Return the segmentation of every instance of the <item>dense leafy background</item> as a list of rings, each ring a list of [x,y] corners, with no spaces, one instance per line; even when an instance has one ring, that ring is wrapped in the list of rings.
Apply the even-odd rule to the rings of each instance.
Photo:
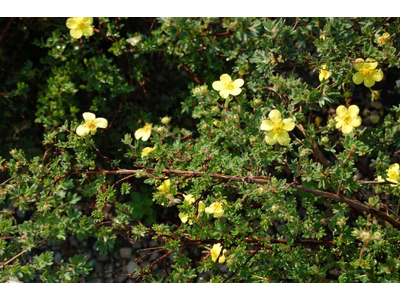
[[[396,82],[399,78],[399,19],[388,18],[94,18],[94,36],[77,40],[71,37],[64,18],[2,18],[0,22],[0,154],[0,282],[10,280],[56,282],[116,280],[150,282],[398,282],[400,265],[399,228],[378,216],[377,210],[399,222],[399,186],[366,184],[361,181],[373,180],[379,175],[385,178],[388,167],[399,160],[400,134],[400,97]],[[292,143],[286,147],[266,145],[260,123],[276,107],[286,117],[294,118],[298,126],[291,134]],[[353,61],[358,58],[375,58],[385,77],[372,88],[380,92],[380,98],[372,102],[370,88],[352,83]],[[353,134],[345,136],[333,126],[336,106],[358,104],[363,123]],[[86,110],[108,119],[109,127],[93,136],[79,137],[74,133]],[[223,99],[210,86],[224,73],[246,81],[240,96]],[[167,177],[163,169],[203,172],[201,177],[171,175],[171,190],[167,195],[156,189]],[[196,212],[200,200],[209,205],[216,201],[225,201],[223,218]],[[363,210],[311,192],[306,189],[352,198],[369,209]],[[208,255],[214,243],[221,243],[227,251],[225,264],[214,263]],[[210,174],[268,178],[268,184],[219,179]],[[146,142],[134,140],[134,132],[146,123],[154,124],[151,139]],[[114,174],[99,174],[101,170],[144,170],[129,178]],[[332,73],[330,80],[320,83],[318,71],[324,63]],[[388,42],[381,47],[375,40],[385,32],[391,33]],[[142,148],[156,145],[156,151],[146,158],[141,157]],[[191,215],[192,225],[179,221],[179,211]],[[197,202],[191,205],[182,202],[184,194],[193,194]],[[160,123],[163,116],[171,116],[170,125]],[[127,248],[133,249],[132,257],[121,253]],[[102,268],[95,268],[100,260],[106,261]],[[125,268],[133,260],[135,268]]]

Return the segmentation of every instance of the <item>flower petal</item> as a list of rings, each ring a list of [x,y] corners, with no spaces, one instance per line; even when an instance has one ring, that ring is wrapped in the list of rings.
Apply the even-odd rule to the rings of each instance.
[[[214,82],[213,82],[212,86],[214,90],[219,91],[221,91],[224,87],[223,83],[220,81],[216,81]]]
[[[283,122],[284,125],[283,126],[284,130],[288,131],[292,131],[294,129],[295,125],[294,120],[291,118],[286,118],[288,119],[284,119]]]
[[[84,114],[82,115],[85,121],[92,121],[96,119],[96,118],[95,114],[88,112],[84,112],[86,113],[82,113]]]
[[[219,93],[221,97],[221,98],[226,99],[229,97],[230,93],[230,91],[225,89],[223,91],[222,89]]]
[[[279,110],[275,109],[271,111],[268,116],[269,116],[269,118],[273,121],[280,121],[281,119],[281,114]]]
[[[182,223],[186,223],[188,221],[189,215],[181,212],[182,213],[178,213],[180,214],[178,215]]]
[[[351,117],[356,117],[359,113],[359,107],[356,105],[352,105],[350,106],[349,107],[347,111],[348,113]]]
[[[234,89],[230,91],[230,94],[234,96],[236,96],[240,94],[241,92],[241,88],[234,88]]]
[[[374,80],[378,82],[382,80],[383,78],[383,73],[381,69],[377,69],[379,70],[374,70],[373,77]]]
[[[72,29],[70,30],[70,34],[74,39],[78,39],[82,37],[82,30],[78,28],[76,29]]]
[[[366,66],[370,69],[374,69],[378,66],[378,62],[374,59],[369,58],[365,61],[369,63],[365,63],[365,67]]]
[[[93,17],[82,17],[82,23],[86,25],[87,26],[89,26],[93,24]]]
[[[348,134],[352,132],[354,127],[350,125],[343,125],[342,128],[342,133],[344,134]]]
[[[146,133],[145,129],[144,128],[140,128],[136,130],[134,134],[136,140],[138,140],[142,138]]]
[[[289,135],[288,132],[284,131],[277,134],[277,140],[280,145],[285,146],[289,145],[291,140]]]
[[[233,85],[235,88],[239,88],[243,86],[244,82],[244,80],[239,78],[240,79],[236,79],[233,83]]]
[[[223,83],[228,83],[232,82],[231,76],[227,74],[224,74],[220,76],[220,81]]]
[[[350,124],[351,126],[356,127],[360,126],[362,122],[362,120],[360,116],[358,116],[352,120]]]
[[[90,130],[84,123],[83,125],[79,125],[76,130],[76,133],[80,136],[84,136],[88,134],[89,134]]]
[[[85,26],[82,28],[82,32],[84,36],[88,37],[93,35],[94,31],[92,26],[88,25],[90,26]]]
[[[364,67],[364,59],[360,58],[358,58],[354,61],[353,65],[354,69],[356,69],[358,71]]]
[[[78,26],[77,18],[71,17],[73,18],[68,18],[66,22],[66,25],[68,29],[76,29]]]
[[[273,124],[271,120],[263,120],[260,127],[260,130],[271,131],[273,128]]]
[[[208,206],[210,207],[206,207],[205,209],[205,213],[207,214],[211,214],[214,213],[214,207]]]
[[[373,86],[374,86],[375,82],[375,81],[373,77],[373,76],[374,75],[365,77],[364,81],[364,85],[369,88]]]
[[[94,121],[95,126],[99,128],[107,128],[108,124],[108,121],[104,118],[96,118]]]
[[[359,72],[358,72],[354,74],[352,80],[353,78],[353,82],[358,85],[359,84],[361,84],[364,80],[364,75]]]
[[[341,105],[338,108],[337,106],[336,112],[337,116],[343,116],[347,114],[347,108],[345,106]]]
[[[276,144],[277,140],[277,138],[275,134],[271,131],[272,132],[268,132],[264,139],[267,144],[272,145]]]

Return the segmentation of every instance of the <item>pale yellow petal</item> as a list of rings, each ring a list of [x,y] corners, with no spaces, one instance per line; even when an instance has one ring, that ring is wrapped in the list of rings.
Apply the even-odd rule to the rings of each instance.
[[[364,80],[364,75],[359,72],[358,72],[354,74],[353,75],[353,82],[358,85],[359,84],[361,84]]]
[[[288,133],[289,132],[284,131],[277,134],[277,140],[280,145],[285,146],[289,145],[290,143],[290,137]]]
[[[271,131],[266,134],[265,139],[264,139],[267,144],[272,145],[276,144],[277,140],[277,138],[275,134]]]
[[[84,123],[83,125],[79,125],[76,130],[77,135],[81,136],[85,136],[85,135],[89,134],[90,130]]]
[[[366,66],[370,69],[374,69],[378,66],[378,62],[376,60],[369,58],[366,61],[365,66]]]
[[[358,60],[357,58],[353,64],[354,69],[356,69],[358,71],[364,67],[364,59],[360,58],[358,58]]]
[[[213,214],[214,212],[214,208],[211,206],[205,208],[205,213],[208,214]]]
[[[66,22],[66,25],[68,29],[76,29],[78,26],[77,18],[68,18]]]
[[[90,26],[85,26],[82,28],[82,32],[84,36],[88,37],[93,35],[94,31],[92,26],[88,25]]]
[[[350,125],[343,125],[342,128],[342,133],[344,134],[348,134],[352,132],[354,127]]]
[[[221,91],[224,87],[223,83],[220,81],[216,81],[214,82],[213,82],[212,86],[214,90],[219,91]]]
[[[96,119],[96,118],[95,114],[88,112],[84,112],[86,113],[82,113],[84,114],[82,115],[85,121],[92,121]]]
[[[233,85],[235,88],[239,88],[243,86],[244,82],[244,80],[239,78],[240,79],[236,79],[233,83]]]
[[[224,74],[220,76],[220,81],[225,84],[226,83],[230,83],[232,81],[231,76],[227,74]]]
[[[383,73],[381,69],[377,69],[379,70],[374,70],[373,77],[373,78],[376,82],[380,82],[383,78]]]
[[[275,109],[271,111],[268,116],[269,116],[269,118],[273,121],[280,121],[281,119],[281,114],[279,110]]]
[[[221,97],[221,98],[226,99],[228,98],[230,94],[229,90],[223,89],[225,90],[221,90],[219,93]]]
[[[180,214],[178,215],[182,223],[186,223],[188,221],[189,215],[181,212],[182,213],[178,213]]]
[[[214,211],[214,215],[212,215],[216,218],[220,218],[224,213],[224,210],[220,209],[222,210]]]
[[[356,127],[360,126],[362,122],[362,120],[360,116],[358,116],[352,120],[350,124],[351,126]]]
[[[93,24],[93,17],[82,17],[82,23],[88,26]]]
[[[345,106],[341,105],[338,108],[337,106],[336,112],[337,116],[345,116],[343,115],[347,114],[347,108]]]
[[[108,124],[108,121],[104,118],[96,118],[94,121],[95,126],[99,128],[107,128]]]
[[[364,85],[369,88],[375,85],[375,81],[373,77],[373,74],[372,76],[368,76],[364,78]]]
[[[235,88],[232,90],[230,90],[230,94],[234,96],[236,96],[240,94],[241,92],[241,88]]]
[[[260,130],[269,131],[271,131],[273,128],[273,124],[271,120],[263,120],[260,127]]]
[[[350,116],[355,117],[359,114],[359,107],[356,105],[353,105],[349,106],[349,107],[347,111]]]
[[[70,34],[74,39],[78,39],[82,37],[82,33],[83,34],[81,29],[77,28],[78,29],[72,29],[70,30]]]
[[[283,120],[284,127],[283,125],[284,130],[288,131],[292,131],[294,129],[295,125],[294,120],[291,118],[288,118],[286,119]]]

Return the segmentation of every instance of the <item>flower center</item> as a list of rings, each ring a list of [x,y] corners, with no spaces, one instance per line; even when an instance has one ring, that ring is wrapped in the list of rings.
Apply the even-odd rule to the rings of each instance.
[[[275,121],[273,126],[274,126],[273,132],[276,134],[278,134],[286,130],[284,130],[284,125],[282,121],[283,120],[278,120],[280,121]]]
[[[398,177],[398,173],[395,171],[389,171],[388,173],[388,177],[393,180],[396,180],[397,182]]]
[[[374,70],[367,67],[366,68],[362,68],[360,71],[361,74],[365,76],[364,77],[371,75],[371,74],[373,71]]]
[[[346,114],[342,119],[345,124],[348,125],[352,122],[352,117],[348,114]]]
[[[230,82],[225,84],[225,89],[229,90],[233,90],[235,88],[233,84],[233,82]]]
[[[95,120],[87,120],[86,123],[87,128],[92,131],[97,129],[97,127],[94,121]]]

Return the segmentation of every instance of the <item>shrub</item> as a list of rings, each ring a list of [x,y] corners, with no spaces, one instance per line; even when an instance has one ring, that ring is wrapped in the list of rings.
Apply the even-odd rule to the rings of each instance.
[[[73,19],[55,18],[28,19],[1,19],[4,30],[0,55],[2,66],[1,117],[0,256],[0,281],[14,280],[56,282],[93,281],[93,265],[83,253],[94,244],[96,251],[111,257],[122,247],[150,238],[156,242],[158,256],[138,266],[126,279],[144,282],[398,282],[400,265],[399,166],[400,129],[398,20],[379,18],[94,18]],[[61,259],[56,260],[52,248],[59,244],[63,250]],[[143,249],[143,259],[151,255],[149,249]],[[79,242],[74,246],[68,242],[71,237]]]

